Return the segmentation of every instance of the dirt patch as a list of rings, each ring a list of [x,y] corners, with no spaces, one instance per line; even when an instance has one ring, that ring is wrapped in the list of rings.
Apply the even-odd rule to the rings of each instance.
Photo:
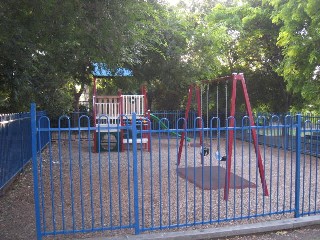
[[[225,187],[226,178],[225,177],[226,173],[226,169],[220,166],[201,166],[196,168],[192,167],[184,168],[179,168],[177,172],[180,177],[187,179],[190,183],[194,183],[197,187],[206,190],[214,189],[213,190],[221,189]],[[230,173],[230,188],[235,189],[253,188],[257,186],[256,185],[237,175]]]
[[[28,164],[25,169],[18,177],[11,186],[0,199],[0,239],[6,240],[23,239],[36,239],[35,226],[34,207],[33,190],[33,186],[32,169],[31,164]]]

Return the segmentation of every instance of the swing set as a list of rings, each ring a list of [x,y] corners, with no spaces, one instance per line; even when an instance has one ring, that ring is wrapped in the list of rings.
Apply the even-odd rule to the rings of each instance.
[[[224,199],[227,200],[229,193],[231,177],[232,155],[234,137],[235,117],[236,94],[237,88],[237,83],[240,82],[242,87],[243,96],[244,96],[247,114],[249,115],[250,126],[252,127],[251,131],[254,147],[258,162],[259,173],[264,196],[269,196],[268,190],[265,177],[263,162],[258,144],[257,135],[250,102],[244,76],[242,73],[233,73],[232,75],[211,80],[202,81],[200,85],[201,86],[194,84],[189,87],[188,98],[185,115],[185,120],[183,128],[186,129],[186,123],[188,119],[188,115],[190,110],[193,93],[194,91],[195,93],[197,104],[197,117],[201,120],[196,122],[199,129],[203,129],[202,112],[202,89],[205,84],[207,87],[207,126],[209,121],[209,108],[208,104],[209,98],[209,86],[213,83],[217,83],[217,104],[218,106],[219,90],[219,82],[225,82],[226,108],[226,119],[228,135],[228,140],[226,148],[227,156],[222,157],[218,149],[217,148],[216,156],[217,160],[221,161],[226,160],[226,170],[224,192]],[[209,154],[209,149],[204,144],[202,131],[200,131],[199,138],[201,149],[201,163],[203,164],[204,160],[204,156]],[[230,115],[228,119],[227,113],[228,115],[227,102],[228,104],[227,85],[228,81],[232,81],[232,87]],[[183,131],[180,138],[180,142],[178,154],[177,165],[180,165],[181,158],[186,131]],[[219,113],[217,105],[217,119]]]
[[[211,84],[208,83],[200,85],[200,100],[201,98],[200,107],[199,105],[197,106],[201,108],[201,114],[203,111],[202,112],[203,101],[203,96],[202,92],[204,92],[206,87],[206,118],[207,128],[209,125],[209,95],[210,85]],[[229,118],[228,117],[228,85],[226,80],[225,82],[225,119]],[[216,89],[216,119],[219,119],[219,82],[217,82]],[[201,148],[200,154],[201,156],[202,162],[202,164],[204,159],[203,157],[208,155],[210,150],[204,144]],[[217,146],[217,150],[215,154],[216,159],[219,161],[226,161],[226,156],[222,156],[220,153],[219,148],[219,143]],[[207,130],[207,138],[209,138],[209,133]],[[199,138],[202,138],[202,134],[201,137]],[[203,119],[202,116],[201,119]],[[217,124],[218,126],[218,121]]]

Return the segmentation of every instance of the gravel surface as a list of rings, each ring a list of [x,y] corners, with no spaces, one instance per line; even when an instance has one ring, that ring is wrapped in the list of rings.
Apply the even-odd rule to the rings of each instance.
[[[265,148],[261,150],[263,156],[268,188],[270,196],[264,198],[262,190],[253,146],[245,142],[237,141],[235,154],[237,161],[233,166],[233,172],[256,184],[258,188],[236,189],[230,189],[229,201],[223,201],[223,189],[207,191],[197,188],[192,184],[176,176],[176,157],[177,153],[176,140],[161,140],[153,139],[152,144],[152,154],[145,151],[138,151],[139,197],[141,206],[140,219],[144,220],[142,227],[165,226],[177,223],[204,221],[211,219],[220,219],[250,216],[247,220],[205,224],[199,228],[259,222],[293,217],[293,213],[285,213],[257,218],[250,218],[265,212],[280,212],[293,207],[294,184],[290,179],[294,179],[295,157],[289,152],[285,152],[281,149]],[[47,230],[73,229],[72,226],[90,228],[95,217],[95,227],[102,227],[115,226],[120,223],[124,226],[132,224],[133,214],[133,193],[131,151],[120,153],[90,153],[88,144],[84,141],[80,145],[75,142],[61,142],[61,149],[56,142],[52,142],[51,148],[46,148],[40,158],[43,164],[37,170],[44,176],[40,189],[44,194],[44,200],[43,206],[45,210]],[[0,197],[0,239],[35,239],[35,231],[33,189],[31,164],[23,171],[4,197]],[[310,194],[301,195],[302,199],[309,198],[300,202],[304,208],[314,208],[319,204],[319,199],[311,191],[316,188],[316,178],[312,177],[316,160],[312,156],[303,163],[305,167],[301,177],[304,182],[304,188],[310,190]],[[193,166],[201,166],[201,159],[198,148],[186,146],[182,155],[182,161],[180,167]],[[133,230],[115,230],[102,233],[82,234],[53,237],[55,239],[82,238],[133,234]],[[289,232],[281,231],[270,236],[274,239],[283,239]],[[235,239],[269,239],[269,235],[234,238]],[[205,166],[210,164],[210,158],[206,158]],[[299,229],[292,232],[300,237]],[[50,196],[53,188],[54,195],[54,202]],[[196,162],[191,161],[191,156],[195,156]],[[50,216],[55,213],[55,222]],[[221,164],[215,160],[211,164]],[[196,227],[189,227],[182,230],[193,229]],[[178,232],[182,228],[170,230]],[[53,212],[51,205],[56,205]],[[216,149],[215,145],[210,149]],[[307,234],[312,231],[306,230]]]

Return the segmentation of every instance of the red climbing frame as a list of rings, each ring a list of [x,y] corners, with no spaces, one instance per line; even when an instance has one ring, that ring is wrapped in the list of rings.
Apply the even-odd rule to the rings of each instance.
[[[228,123],[231,122],[228,126],[229,135],[228,142],[227,170],[227,172],[225,176],[224,199],[228,200],[230,185],[231,176],[232,156],[233,143],[234,137],[235,115],[236,93],[237,82],[240,81],[241,83],[243,94],[244,95],[247,113],[249,116],[250,124],[253,128],[251,129],[252,137],[258,162],[259,171],[264,197],[269,195],[264,172],[264,168],[259,146],[258,143],[256,131],[250,102],[248,94],[244,76],[242,73],[238,74],[234,73],[232,76],[224,77],[218,79],[207,81],[201,82],[204,84],[229,80],[232,80],[232,89],[231,104],[230,117]],[[198,110],[198,117],[202,116],[201,115],[201,110],[200,91],[198,86],[191,86],[189,89],[188,99],[186,111],[185,116],[185,121],[187,121],[188,115],[190,110],[192,95],[192,89],[195,88],[196,90]],[[185,135],[185,130],[181,135],[179,150],[178,155],[178,165],[180,164],[181,156]],[[202,143],[202,136],[200,136],[200,143]],[[201,127],[201,121],[199,120],[200,124],[198,127]],[[186,128],[186,123],[184,123],[184,128]]]

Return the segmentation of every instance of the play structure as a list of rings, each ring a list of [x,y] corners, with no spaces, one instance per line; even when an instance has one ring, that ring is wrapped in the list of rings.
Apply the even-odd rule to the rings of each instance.
[[[132,113],[136,113],[137,125],[144,129],[150,128],[150,123],[145,120],[149,113],[147,110],[147,95],[146,86],[141,86],[141,95],[128,95],[122,94],[121,89],[116,96],[103,96],[97,95],[97,79],[102,78],[111,77],[111,72],[104,69],[97,71],[96,68],[93,74],[93,110],[94,126],[96,127],[96,131],[94,135],[94,151],[121,151],[124,149],[124,145],[128,144],[132,144],[132,135],[130,130],[121,127],[132,123]],[[137,137],[137,142],[143,145],[146,150],[150,151],[150,134],[144,134]],[[128,70],[120,70],[121,76]],[[130,76],[130,75],[123,75],[125,76]]]
[[[114,233],[108,232],[106,236],[111,236],[135,231],[136,234],[164,229],[193,227],[232,221],[232,226],[238,221],[257,218],[254,222],[295,216],[296,218],[320,212],[320,206],[317,201],[320,197],[318,185],[319,181],[318,146],[306,141],[306,136],[320,132],[318,127],[309,127],[310,115],[303,119],[301,115],[285,116],[284,123],[281,116],[272,116],[270,123],[265,121],[256,127],[252,114],[245,79],[242,74],[234,74],[227,77],[204,81],[190,86],[185,119],[181,118],[181,112],[168,113],[151,115],[146,119],[146,90],[143,86],[140,95],[125,95],[120,91],[114,96],[102,96],[94,90],[94,119],[84,115],[86,121],[78,128],[62,127],[51,127],[50,119],[45,116],[38,118],[35,104],[32,104],[31,115],[32,151],[34,202],[38,236],[57,236],[69,233],[84,233],[94,231],[117,231]],[[236,101],[246,106],[247,112],[240,121],[235,121]],[[111,138],[115,138],[117,152],[111,152],[111,147],[102,145],[111,143]],[[138,125],[131,121],[130,116],[133,111],[139,114]],[[143,123],[152,121],[152,130],[139,131],[138,126],[149,128]],[[193,105],[198,111],[198,118],[188,112]],[[95,135],[95,150],[99,153],[92,153],[93,145],[91,136]],[[203,121],[208,104],[212,104],[206,114],[210,121]],[[41,152],[36,149],[44,143],[46,147]],[[152,145],[149,153],[144,149],[149,143]],[[58,139],[52,142],[52,134],[58,134]],[[318,155],[309,155],[315,147]],[[228,102],[228,109],[224,104],[224,94]],[[221,150],[216,147],[222,138]],[[221,156],[214,160],[216,150]],[[264,134],[257,136],[258,130],[263,130]],[[143,133],[152,134],[151,140]],[[222,111],[217,110],[219,100]],[[220,96],[215,99],[215,89]],[[219,116],[224,123],[219,125]],[[127,133],[132,129],[132,137]],[[220,162],[225,155],[226,161]],[[276,130],[277,134],[268,134]],[[187,135],[191,138],[188,144]],[[131,119],[136,119],[133,113]],[[224,113],[229,116],[224,119]],[[108,151],[100,154],[101,150]],[[90,120],[94,120],[94,127]]]
[[[190,110],[193,93],[194,91],[197,104],[197,116],[200,120],[197,121],[197,128],[203,129],[202,112],[202,92],[201,90],[205,84],[208,90],[210,84],[214,83],[218,85],[220,83],[225,83],[230,80],[232,84],[232,90],[230,108],[230,115],[227,119],[227,83],[226,86],[226,128],[228,136],[226,144],[226,156],[222,156],[217,148],[216,156],[217,160],[226,160],[226,166],[224,194],[224,199],[227,200],[229,193],[231,177],[232,156],[234,136],[235,117],[237,82],[241,83],[242,90],[245,101],[246,110],[249,117],[253,142],[255,151],[257,157],[259,172],[264,196],[269,195],[264,172],[263,160],[262,159],[258,143],[256,129],[254,128],[255,124],[246,85],[244,76],[242,73],[238,74],[235,73],[230,76],[220,78],[212,80],[203,81],[199,84],[190,85],[189,89],[188,98],[185,115],[185,121],[188,120],[188,115]],[[201,130],[199,133],[199,144],[201,147],[201,163],[204,164],[204,157],[211,151],[205,145],[203,140],[204,136]],[[186,130],[181,133],[178,155],[177,165],[180,165],[181,158],[184,142],[186,138]],[[218,93],[219,91],[217,86],[217,103],[218,101]],[[208,99],[208,95],[209,91],[207,91],[207,101]],[[186,122],[184,124],[184,130],[186,127]],[[217,120],[218,118],[218,109],[217,111]],[[207,111],[207,118],[208,116],[208,109]],[[207,126],[209,121],[207,120]]]
[[[264,196],[269,195],[265,177],[263,161],[261,155],[258,143],[256,130],[244,75],[235,73],[229,76],[211,80],[201,81],[200,84],[194,84],[189,87],[188,97],[185,114],[185,120],[183,128],[186,129],[191,104],[194,92],[197,106],[197,117],[194,128],[199,128],[199,142],[201,159],[201,163],[204,164],[206,156],[211,152],[215,152],[215,156],[218,161],[226,161],[226,167],[224,185],[224,200],[228,199],[232,173],[231,173],[234,136],[236,102],[237,90],[237,83],[240,82],[250,125],[252,138],[257,159],[259,174]],[[123,95],[120,89],[117,96],[101,96],[97,95],[96,82],[98,77],[106,77],[95,73],[94,78],[93,96],[94,124],[96,130],[94,137],[94,147],[95,151],[123,151],[124,145],[133,144],[132,134],[125,126],[132,124],[132,113],[136,113],[137,119],[137,125],[143,130],[150,129],[150,120],[154,120],[159,124],[159,128],[164,129],[168,128],[158,117],[150,113],[147,109],[147,95],[146,86],[141,86],[141,95]],[[216,129],[220,129],[219,106],[219,84],[225,84],[225,106],[226,132],[225,155],[220,152],[220,147],[218,142],[216,151],[211,149],[204,143],[204,135],[205,131],[209,136],[209,129],[214,127],[209,125],[209,86],[216,83],[216,120],[217,124]],[[180,139],[178,150],[177,165],[180,165],[183,148],[185,141],[192,142],[186,135],[186,131],[182,131],[182,133],[170,132]],[[137,138],[137,143],[141,144],[144,148],[150,151],[150,134],[140,134]],[[206,103],[207,115],[206,128],[202,125],[204,124],[202,115],[203,109],[203,91],[206,87]],[[232,82],[230,109],[230,114],[228,117],[228,82]],[[217,131],[217,142],[220,138],[220,131]]]

